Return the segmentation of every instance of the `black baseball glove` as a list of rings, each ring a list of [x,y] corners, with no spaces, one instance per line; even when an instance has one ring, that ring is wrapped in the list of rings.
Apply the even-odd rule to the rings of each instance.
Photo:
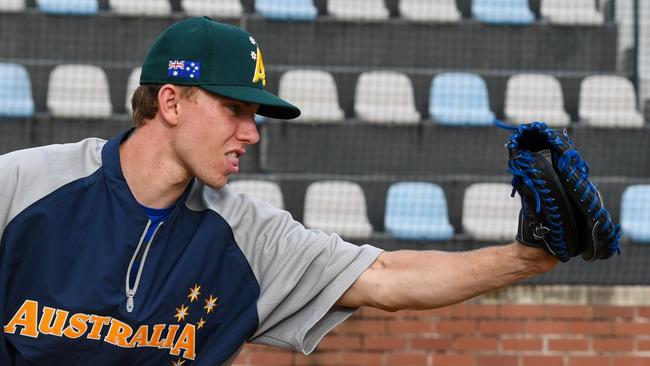
[[[580,254],[584,260],[606,259],[620,252],[620,225],[615,225],[604,205],[598,189],[589,179],[589,169],[586,163],[575,149],[566,131],[558,131],[550,128],[543,122],[526,123],[516,127],[497,121],[497,126],[513,131],[506,146],[509,153],[508,172],[512,173],[513,197],[516,190],[519,194],[522,202],[517,240],[525,245],[544,248],[564,262]]]

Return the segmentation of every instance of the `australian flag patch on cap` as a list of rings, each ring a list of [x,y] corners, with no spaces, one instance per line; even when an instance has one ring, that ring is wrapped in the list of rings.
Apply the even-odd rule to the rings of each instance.
[[[198,79],[200,76],[200,62],[183,60],[170,60],[168,66],[168,77],[179,78],[194,79]]]

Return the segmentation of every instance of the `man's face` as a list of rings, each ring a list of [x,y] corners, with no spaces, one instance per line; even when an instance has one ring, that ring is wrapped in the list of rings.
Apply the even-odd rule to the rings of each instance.
[[[213,188],[222,188],[227,182],[228,175],[239,172],[239,164],[240,158],[246,151],[247,145],[254,144],[259,141],[259,136],[254,119],[254,115],[258,108],[258,104],[251,104],[213,94],[199,88],[188,98],[181,98],[178,102],[178,123],[174,141],[174,147],[180,161],[191,175],[198,177],[201,181]]]

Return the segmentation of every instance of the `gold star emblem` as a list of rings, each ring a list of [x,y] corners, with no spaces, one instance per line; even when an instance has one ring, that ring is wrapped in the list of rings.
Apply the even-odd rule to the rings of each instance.
[[[199,295],[201,294],[199,290],[202,287],[197,284],[196,283],[194,287],[190,289],[190,294],[189,292],[188,298],[190,298],[190,302],[194,302],[194,301],[198,300]]]
[[[199,329],[203,328],[206,322],[205,321],[203,318],[199,318],[201,319],[197,322],[197,328],[195,329]]]
[[[218,297],[213,297],[211,294],[208,300],[207,298],[205,301],[206,306],[205,304],[204,308],[207,311],[205,312],[210,313],[215,309],[213,308],[217,305],[216,303],[218,299]]]
[[[176,309],[177,311],[177,312],[175,316],[176,317],[178,322],[182,321],[180,320],[185,320],[185,318],[188,314],[188,307],[181,305],[181,307]]]
[[[177,361],[172,361],[172,366],[183,366],[185,362],[185,360],[178,359]]]

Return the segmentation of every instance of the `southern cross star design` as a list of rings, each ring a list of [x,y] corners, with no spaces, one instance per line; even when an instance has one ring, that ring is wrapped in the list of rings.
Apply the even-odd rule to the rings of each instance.
[[[178,359],[177,361],[172,361],[172,366],[183,366],[185,362],[185,360]]]
[[[190,302],[192,302],[197,301],[200,294],[201,294],[199,290],[200,290],[201,286],[197,284],[196,283],[194,287],[190,289],[190,294],[189,292],[188,298],[190,298]]]
[[[175,316],[176,317],[178,322],[182,321],[180,320],[185,320],[185,317],[189,314],[188,311],[188,307],[182,304],[181,307],[176,309],[177,311],[177,312]]]
[[[214,307],[216,307],[218,299],[218,297],[213,297],[213,295],[210,295],[208,299],[205,300],[205,304],[204,308],[208,314],[214,311]]]
[[[201,317],[199,321],[197,322],[196,329],[200,329],[203,328],[206,322],[206,321]]]

